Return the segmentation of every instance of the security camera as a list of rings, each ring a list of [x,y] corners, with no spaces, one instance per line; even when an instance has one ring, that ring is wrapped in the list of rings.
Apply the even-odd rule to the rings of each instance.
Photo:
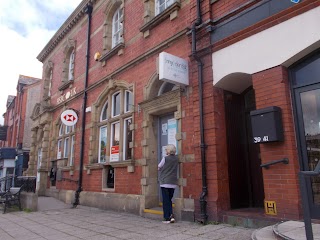
[[[94,56],[95,61],[99,61],[99,60],[101,56],[100,52],[96,52]]]

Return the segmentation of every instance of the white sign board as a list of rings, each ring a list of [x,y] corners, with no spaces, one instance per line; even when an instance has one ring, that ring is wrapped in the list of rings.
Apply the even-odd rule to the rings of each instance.
[[[78,117],[75,111],[70,109],[66,110],[62,113],[60,118],[61,118],[62,123],[66,125],[67,126],[73,126],[77,123],[78,119]]]
[[[189,76],[188,61],[165,52],[161,52],[159,55],[159,80],[170,82],[174,84],[186,86],[189,85]]]

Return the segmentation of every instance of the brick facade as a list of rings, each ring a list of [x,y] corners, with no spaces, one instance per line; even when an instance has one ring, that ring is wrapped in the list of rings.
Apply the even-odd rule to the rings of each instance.
[[[73,203],[79,182],[80,159],[83,159],[83,175],[80,203],[85,205],[131,212],[142,215],[145,209],[156,207],[159,203],[159,195],[157,179],[157,165],[161,147],[159,141],[159,120],[167,114],[172,114],[177,122],[176,138],[180,161],[179,194],[175,201],[177,219],[199,220],[203,219],[199,198],[204,187],[207,191],[206,199],[208,220],[221,220],[225,212],[232,210],[230,184],[234,184],[230,175],[231,161],[231,150],[228,144],[229,132],[227,121],[231,121],[226,109],[226,94],[231,93],[244,99],[244,93],[249,89],[254,89],[256,109],[272,106],[281,106],[285,138],[283,142],[259,145],[261,163],[285,157],[289,158],[289,165],[280,165],[263,171],[264,201],[276,201],[278,214],[273,218],[280,219],[300,219],[302,215],[298,178],[299,164],[295,131],[288,66],[276,64],[272,67],[250,72],[240,70],[216,80],[214,75],[222,70],[214,66],[216,53],[223,53],[229,47],[234,47],[234,51],[238,51],[236,44],[318,6],[315,0],[303,1],[301,5],[287,7],[285,10],[233,33],[214,42],[215,29],[222,28],[233,17],[250,10],[252,6],[258,6],[260,1],[202,1],[200,6],[202,22],[196,29],[196,38],[192,38],[192,27],[197,17],[197,0],[176,2],[161,15],[155,17],[153,11],[146,11],[154,8],[153,1],[90,1],[93,5],[90,39],[90,49],[87,86],[85,90],[88,17],[82,10],[89,1],[84,0],[37,57],[43,64],[43,78],[42,101],[34,108],[32,134],[33,139],[30,156],[29,174],[40,174],[40,180],[37,188],[40,195],[54,196],[69,203]],[[133,154],[132,159],[116,162],[110,161],[110,151],[107,150],[107,162],[99,162],[99,141],[100,127],[108,123],[108,135],[114,122],[121,122],[122,139],[124,135],[124,119],[133,117],[131,127],[133,139],[129,144]],[[158,78],[158,58],[161,51],[172,54],[189,61],[189,86],[175,88],[171,91],[159,95],[161,83]],[[112,95],[118,91],[131,91],[133,95],[133,106],[130,112],[123,112],[117,117],[108,119],[105,124],[101,119],[101,113],[107,100],[111,108]],[[123,44],[110,48],[110,17],[119,6],[123,11]],[[79,119],[73,132],[65,136],[59,136],[60,116],[65,109],[72,109],[77,112]],[[60,139],[64,139],[74,137],[74,163],[70,165],[70,155],[65,158],[57,156],[57,146]],[[207,185],[203,186],[203,164],[201,158],[200,98],[203,102],[203,107],[206,180]],[[71,50],[74,50],[74,79],[68,82],[65,78]],[[114,169],[114,187],[110,188],[106,186],[109,170]],[[201,62],[203,92],[199,93],[199,61]],[[50,176],[53,167],[57,170],[54,184]],[[39,148],[42,152],[41,166],[37,166]],[[227,68],[233,64],[231,58],[223,64]],[[85,113],[85,128],[82,130],[82,119]],[[192,52],[193,41],[196,41],[196,52]],[[100,53],[101,59],[94,59],[95,53]],[[82,109],[86,92],[86,109]],[[119,144],[122,157],[124,145]],[[241,131],[244,126],[237,122]],[[276,16],[283,16],[280,21]],[[253,207],[248,203],[247,208]],[[82,133],[84,141],[82,147]],[[80,149],[84,149],[83,156]]]

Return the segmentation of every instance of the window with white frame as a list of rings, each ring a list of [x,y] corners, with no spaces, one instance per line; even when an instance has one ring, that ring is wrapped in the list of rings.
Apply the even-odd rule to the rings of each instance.
[[[104,104],[100,111],[99,136],[99,144],[98,163],[108,163],[130,160],[132,159],[132,147],[133,135],[131,124],[133,124],[132,111],[133,107],[133,95],[131,91],[125,89],[121,89],[108,95]],[[112,107],[108,108],[109,104]]]
[[[116,46],[120,43],[122,42],[122,34],[123,26],[122,22],[123,16],[123,10],[120,6],[115,12],[112,19],[112,48]]]
[[[174,0],[156,0],[155,9],[156,15],[160,14],[161,13],[170,6],[174,3]]]
[[[68,159],[68,164],[69,166],[73,166],[74,162],[74,152],[75,132],[75,128],[73,125],[72,127],[64,125],[65,124],[60,124],[59,127],[59,132],[57,142],[57,159]]]
[[[71,147],[70,152],[69,165],[72,166],[74,165],[74,149],[75,141],[75,137],[76,136],[72,135],[71,140]]]
[[[70,54],[69,59],[68,75],[68,80],[74,80],[74,66],[75,54],[75,50],[73,49]]]

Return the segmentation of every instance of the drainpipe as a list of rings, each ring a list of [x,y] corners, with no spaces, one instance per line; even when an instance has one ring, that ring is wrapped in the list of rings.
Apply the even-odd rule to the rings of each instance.
[[[85,73],[84,92],[83,96],[82,115],[82,130],[81,135],[80,156],[80,164],[79,171],[78,188],[75,193],[75,200],[73,204],[74,209],[79,203],[80,192],[82,191],[83,167],[84,148],[85,134],[85,128],[86,116],[85,109],[86,111],[87,93],[88,78],[89,70],[90,43],[91,21],[93,7],[89,3],[84,10],[84,11],[88,16],[87,40],[86,59],[86,69]]]
[[[198,91],[199,97],[200,131],[200,140],[201,156],[202,178],[202,191],[200,195],[200,206],[202,223],[206,225],[208,217],[207,214],[207,202],[205,198],[208,192],[207,187],[206,167],[205,156],[206,145],[204,139],[204,132],[203,109],[203,100],[202,96],[203,90],[203,64],[200,58],[197,54],[196,47],[196,27],[202,23],[200,0],[197,0],[197,18],[195,22],[192,26],[191,33],[192,31],[192,54],[193,58],[197,61],[198,67]]]

